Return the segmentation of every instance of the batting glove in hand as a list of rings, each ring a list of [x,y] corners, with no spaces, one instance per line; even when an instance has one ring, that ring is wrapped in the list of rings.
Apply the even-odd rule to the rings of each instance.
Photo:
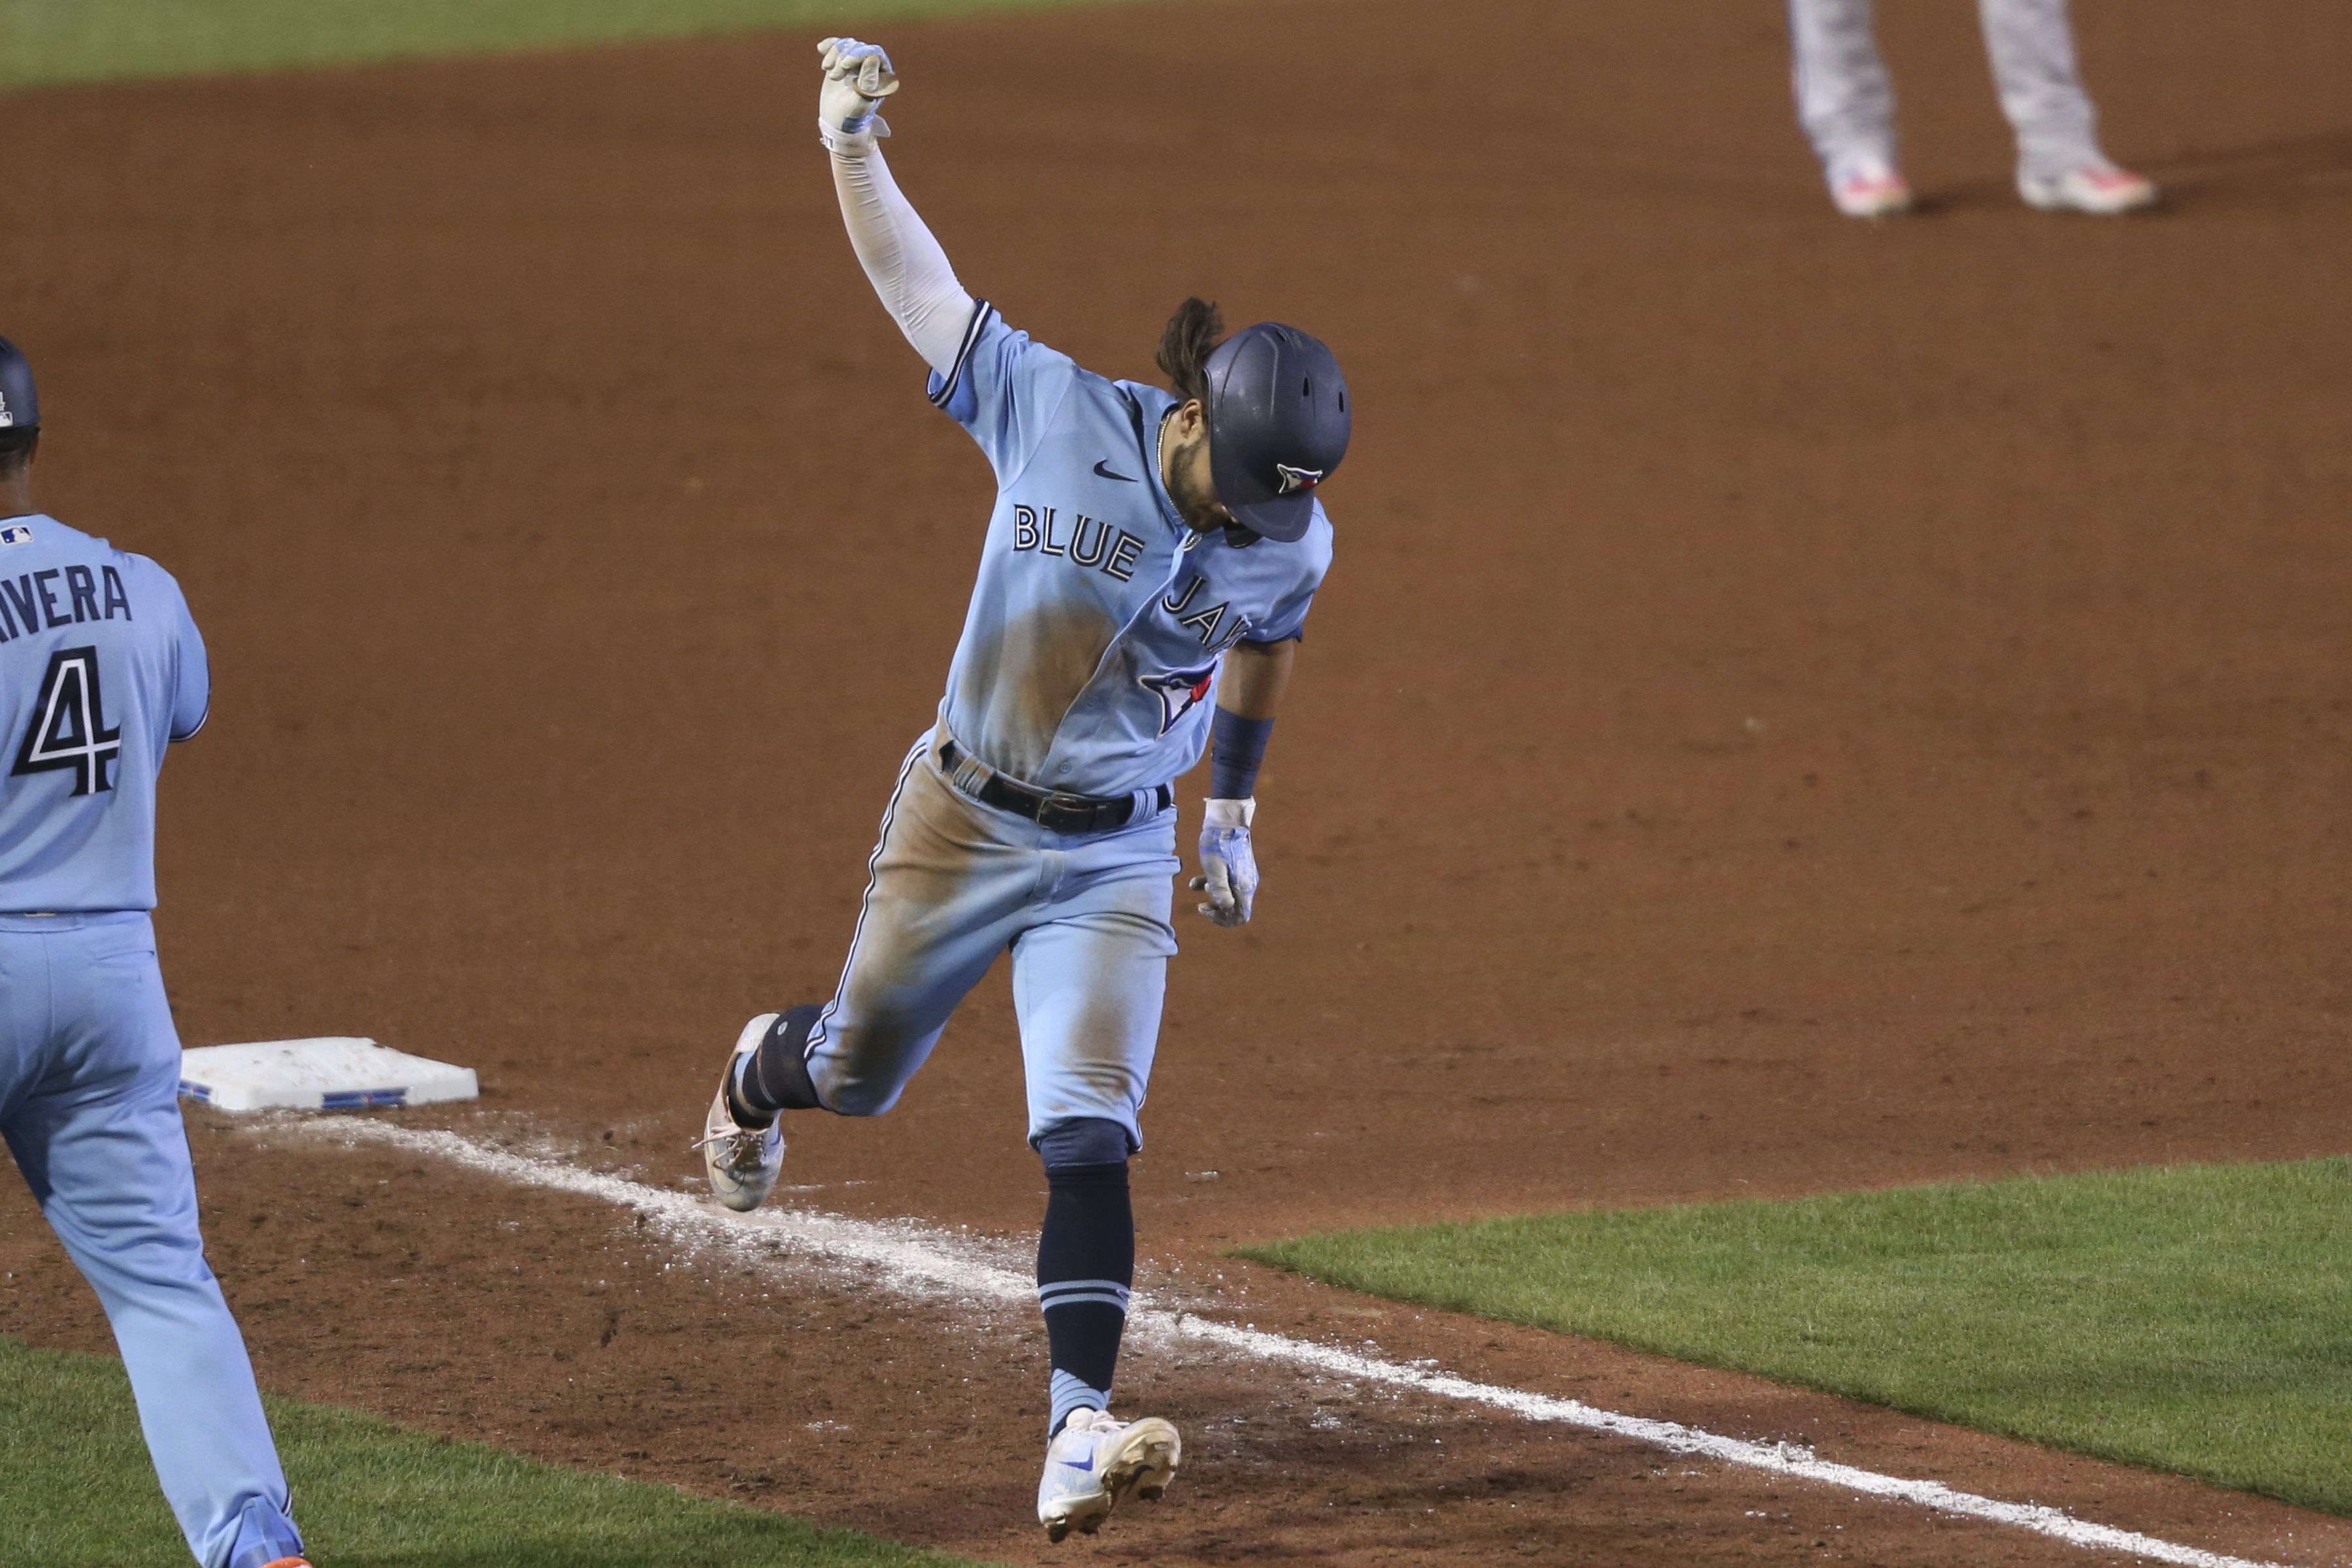
[[[820,127],[831,146],[835,137],[854,138],[865,133],[887,134],[887,128],[876,112],[879,100],[898,90],[899,82],[887,53],[879,47],[846,37],[828,37],[819,44],[824,78],[820,95]]]
[[[1255,800],[1213,800],[1209,801],[1198,848],[1203,874],[1191,879],[1191,889],[1207,893],[1209,901],[1197,906],[1199,911],[1221,927],[1236,927],[1250,921],[1255,895],[1260,879],[1252,847],[1251,834]]]

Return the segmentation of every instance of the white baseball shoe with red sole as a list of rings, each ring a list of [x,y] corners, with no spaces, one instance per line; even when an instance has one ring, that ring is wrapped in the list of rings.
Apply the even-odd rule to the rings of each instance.
[[[1912,190],[1901,174],[1891,166],[1869,165],[1848,170],[1832,178],[1830,185],[1831,196],[1839,212],[1851,217],[1879,220],[1909,213],[1915,205]]]
[[[2027,205],[2040,210],[2071,212],[2098,216],[2118,216],[2152,207],[2160,195],[2154,183],[2137,174],[2108,164],[2089,164],[2055,174],[2020,173],[2018,179],[2019,195]]]

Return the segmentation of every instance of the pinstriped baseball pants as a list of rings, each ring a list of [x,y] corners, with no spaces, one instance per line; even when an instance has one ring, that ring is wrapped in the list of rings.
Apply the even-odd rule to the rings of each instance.
[[[1894,89],[1873,29],[1873,0],[1790,0],[1795,87],[1801,123],[1831,178],[1857,163],[1894,163],[1896,149]],[[1979,17],[2001,106],[2015,132],[2021,171],[2056,174],[2100,159],[2094,108],[2080,80],[2066,0],[1979,0]]]
[[[889,1110],[935,1047],[953,1010],[1003,953],[1011,952],[1032,1142],[1057,1124],[1081,1119],[1106,1119],[1125,1128],[1132,1150],[1142,1145],[1139,1118],[1156,1051],[1168,960],[1178,949],[1171,921],[1176,813],[1157,811],[1110,833],[1065,837],[970,798],[943,778],[929,735],[907,756],[885,817],[852,947],[834,996],[811,1031],[807,1058],[811,1081],[825,1106],[844,1114],[876,1115]]]

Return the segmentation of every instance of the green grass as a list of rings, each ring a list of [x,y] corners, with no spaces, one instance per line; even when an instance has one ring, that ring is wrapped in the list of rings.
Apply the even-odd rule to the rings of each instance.
[[[2202,1479],[2336,1512],[2352,1514],[2352,1161],[2337,1158],[2284,1164],[2158,1169],[1921,1188],[1783,1203],[1748,1202],[1341,1234],[1244,1249],[1244,1255],[1370,1293],[1622,1342],[1662,1354],[1851,1395],[1942,1420]]]
[[[320,1562],[340,1568],[672,1568],[689,1563],[728,1564],[731,1568],[946,1568],[963,1561],[644,1484],[538,1464],[483,1445],[438,1439],[353,1412],[274,1400],[268,1409],[308,1543]],[[192,1562],[152,1476],[121,1364],[110,1358],[39,1351],[0,1336],[0,1561],[57,1568],[164,1568]]]
[[[0,0],[0,90],[31,85],[355,64],[408,57],[442,57],[758,29],[835,29],[904,18],[944,16],[1109,0]]]

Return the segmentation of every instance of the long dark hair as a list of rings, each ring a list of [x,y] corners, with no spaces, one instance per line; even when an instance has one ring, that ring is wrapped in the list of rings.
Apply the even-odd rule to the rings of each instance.
[[[1155,356],[1157,364],[1169,378],[1179,399],[1207,402],[1208,389],[1205,375],[1205,362],[1225,333],[1216,304],[1191,296],[1179,306],[1165,325]]]

